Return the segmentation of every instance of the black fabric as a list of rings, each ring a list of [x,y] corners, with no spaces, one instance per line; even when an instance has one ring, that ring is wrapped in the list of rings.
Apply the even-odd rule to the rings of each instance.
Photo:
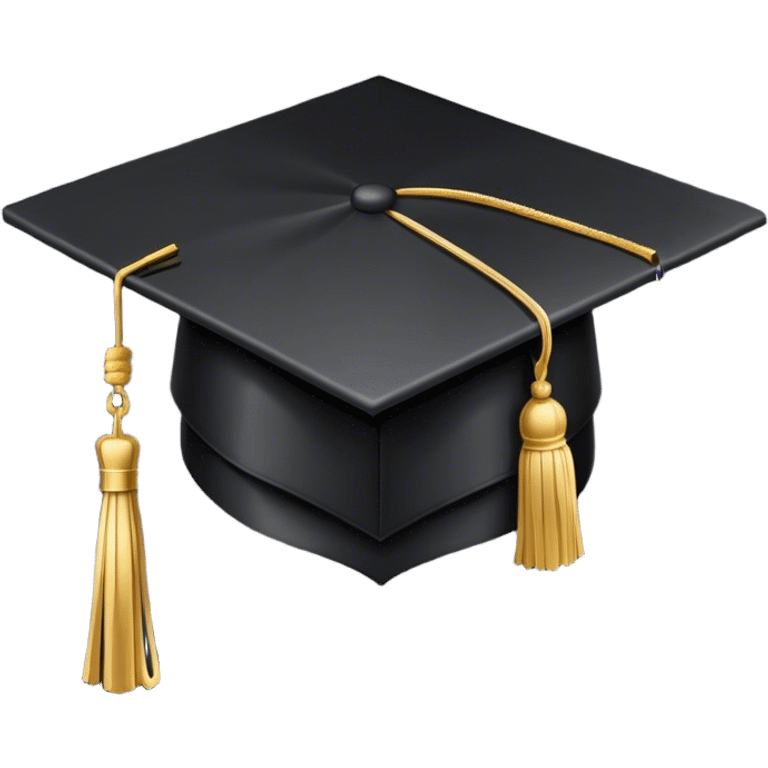
[[[120,267],[173,242],[179,246],[180,267],[126,280],[127,286],[182,315],[172,389],[183,416],[182,446],[188,467],[202,488],[223,508],[258,531],[352,566],[381,582],[414,565],[506,532],[514,527],[517,418],[529,388],[540,329],[528,313],[495,284],[379,211],[392,201],[391,188],[438,185],[495,195],[654,247],[664,269],[674,268],[766,222],[756,209],[469,109],[379,76],[271,115],[107,170],[7,206],[5,220],[111,278]],[[517,283],[545,308],[557,332],[551,365],[553,395],[567,407],[580,488],[590,473],[593,451],[591,418],[601,390],[590,310],[655,279],[655,267],[610,246],[510,214],[446,200],[397,198],[393,207],[463,247]]]
[[[181,441],[184,460],[192,476],[204,492],[221,508],[252,529],[292,546],[315,553],[348,566],[382,584],[405,571],[436,558],[493,539],[516,529],[517,478],[504,480],[428,516],[381,542],[335,517],[239,470],[214,451],[182,420]],[[578,492],[583,489],[592,470],[594,455],[594,438],[591,420],[569,442],[574,458]],[[510,559],[515,555],[512,545]]]
[[[307,385],[190,321],[180,321],[172,379],[172,393],[185,421],[221,456],[244,471],[334,515],[379,541],[446,505],[515,475],[521,440],[516,420],[528,397],[539,342],[532,342],[373,417]],[[578,433],[591,418],[600,397],[600,378],[592,316],[588,313],[554,330],[555,355],[548,377],[568,413],[568,438]]]
[[[118,268],[172,241],[179,245],[182,266],[144,278],[129,277],[126,285],[357,408],[374,415],[537,336],[535,322],[498,287],[385,216],[355,211],[349,196],[359,184],[449,186],[501,196],[656,248],[665,270],[684,263],[764,223],[764,215],[753,208],[477,112],[379,76],[249,123],[83,178],[5,208],[4,219],[110,277]],[[558,325],[654,279],[654,269],[641,260],[606,245],[518,217],[455,201],[400,199],[395,207],[480,257],[530,292]]]

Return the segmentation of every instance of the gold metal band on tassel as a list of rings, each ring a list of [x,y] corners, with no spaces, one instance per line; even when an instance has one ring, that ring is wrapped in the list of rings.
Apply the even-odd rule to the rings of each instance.
[[[138,486],[137,470],[133,469],[122,470],[114,469],[100,469],[100,490],[103,492],[123,492],[137,490]]]
[[[545,452],[565,447],[567,443],[563,434],[563,436],[545,439],[538,439],[525,438],[525,446],[528,450]]]

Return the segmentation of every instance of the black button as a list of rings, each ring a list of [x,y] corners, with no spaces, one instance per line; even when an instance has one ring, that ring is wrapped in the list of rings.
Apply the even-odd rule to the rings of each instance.
[[[356,187],[351,194],[351,204],[356,210],[367,213],[381,213],[393,207],[397,196],[395,190],[386,185],[373,183],[374,184],[363,184]]]

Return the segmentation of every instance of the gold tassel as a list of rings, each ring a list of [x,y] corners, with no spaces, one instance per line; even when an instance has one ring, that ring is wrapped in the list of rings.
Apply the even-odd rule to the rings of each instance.
[[[97,545],[91,623],[83,679],[90,684],[102,683],[105,689],[112,692],[127,692],[142,684],[146,688],[154,687],[159,681],[159,667],[149,606],[143,536],[137,500],[137,468],[139,445],[137,439],[122,433],[119,419],[115,419],[114,433],[100,437],[96,445],[101,473],[101,488],[103,495]]]
[[[546,378],[552,347],[551,323],[545,310],[525,291],[489,265],[458,246],[400,212],[390,209],[385,214],[428,241],[443,249],[491,280],[505,290],[534,316],[541,330],[542,349],[534,370],[535,380],[531,388],[533,397],[521,411],[520,423],[523,445],[519,459],[518,488],[518,532],[515,562],[529,568],[555,570],[561,565],[568,565],[584,554],[578,516],[575,474],[572,455],[565,440],[567,417],[561,404],[549,397],[552,389]],[[489,207],[529,219],[607,244],[632,254],[657,267],[656,250],[621,237],[507,200],[465,190],[433,187],[412,187],[396,189],[397,197],[443,198]]]
[[[137,471],[139,444],[135,438],[122,432],[122,420],[131,406],[124,388],[131,376],[131,351],[122,345],[122,282],[128,275],[150,265],[165,262],[168,267],[178,248],[172,244],[122,269],[117,273],[114,284],[116,340],[115,346],[107,350],[105,365],[105,381],[114,387],[107,400],[107,409],[114,418],[112,434],[101,436],[96,444],[103,496],[98,534],[91,620],[83,679],[88,684],[102,684],[105,690],[112,692],[127,692],[141,685],[148,689],[159,683],[159,665],[149,605],[143,535],[137,499]],[[120,396],[121,402],[115,406],[114,397]]]
[[[562,565],[568,565],[584,554],[578,515],[575,473],[572,455],[565,439],[567,419],[564,407],[551,397],[551,385],[543,380],[532,383],[531,391],[533,396],[524,407],[520,416],[520,427],[523,443],[519,459],[518,484],[518,530],[515,563],[528,568],[555,570]]]

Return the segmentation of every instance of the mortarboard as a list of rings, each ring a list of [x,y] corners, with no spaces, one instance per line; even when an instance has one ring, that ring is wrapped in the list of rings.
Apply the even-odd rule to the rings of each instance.
[[[137,442],[122,433],[131,354],[122,344],[121,285],[127,286],[181,315],[170,388],[181,413],[181,446],[186,466],[203,491],[228,513],[265,535],[341,562],[381,583],[414,566],[519,528],[516,562],[552,570],[583,553],[575,498],[589,478],[594,454],[593,415],[601,393],[592,310],[765,223],[765,215],[751,207],[517,126],[379,76],[265,117],[61,186],[5,208],[5,220],[115,281],[116,339],[105,364],[114,432],[98,442],[103,498],[86,679],[117,691],[156,684],[159,672],[152,634],[136,494]]]

